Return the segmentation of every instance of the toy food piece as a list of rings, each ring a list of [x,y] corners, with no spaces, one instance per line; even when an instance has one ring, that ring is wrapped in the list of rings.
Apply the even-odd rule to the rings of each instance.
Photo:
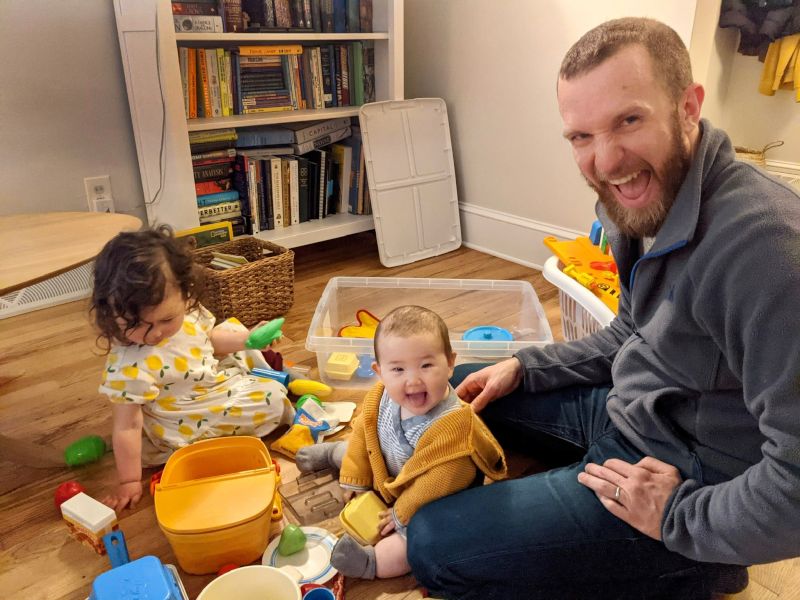
[[[378,318],[365,309],[359,309],[356,314],[357,325],[350,325],[339,328],[338,337],[365,338],[371,339],[374,338],[377,327],[380,321]]]
[[[320,398],[325,398],[330,395],[333,391],[331,387],[323,383],[311,380],[296,379],[289,382],[287,387],[292,394],[299,396],[308,394],[312,394]]]
[[[297,553],[305,547],[307,540],[306,535],[298,525],[288,524],[282,531],[277,548],[280,555],[287,556]]]
[[[306,402],[310,400],[322,407],[323,405],[322,401],[319,398],[312,394],[304,394],[297,400],[296,405],[296,409],[301,409]]]
[[[82,492],[61,503],[61,512],[71,534],[79,541],[94,549],[96,553],[102,555],[106,553],[106,549],[102,539],[106,534],[118,529],[115,511]]]
[[[61,504],[81,492],[85,492],[85,488],[81,484],[76,481],[66,481],[59,485],[54,494],[54,503],[56,508],[60,508]]]
[[[287,456],[293,459],[298,450],[303,447],[312,445],[315,443],[309,427],[304,425],[297,424],[293,424],[287,432],[270,444],[270,449]]]
[[[77,466],[97,461],[102,457],[106,450],[106,445],[104,441],[100,436],[95,435],[91,435],[82,438],[71,444],[64,450],[64,456],[67,466]]]
[[[329,357],[325,364],[325,372],[328,377],[335,380],[349,381],[359,366],[359,361],[356,353],[342,352],[334,352]]]
[[[267,346],[282,335],[281,328],[286,318],[280,317],[269,322],[251,332],[245,343],[246,347],[250,349],[261,349]]]

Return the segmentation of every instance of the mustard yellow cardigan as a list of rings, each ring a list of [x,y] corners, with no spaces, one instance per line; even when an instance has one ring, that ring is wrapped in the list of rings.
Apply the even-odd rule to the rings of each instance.
[[[394,503],[394,515],[403,525],[407,524],[418,509],[429,502],[467,488],[475,478],[478,469],[492,479],[497,480],[506,476],[507,468],[502,449],[487,427],[467,404],[462,402],[460,409],[446,414],[434,421],[421,437],[413,453],[396,478],[390,476],[381,452],[377,429],[378,410],[384,386],[379,383],[365,396],[361,413],[352,423],[353,433],[350,438],[340,473],[340,483],[347,486],[375,490],[389,504]]]

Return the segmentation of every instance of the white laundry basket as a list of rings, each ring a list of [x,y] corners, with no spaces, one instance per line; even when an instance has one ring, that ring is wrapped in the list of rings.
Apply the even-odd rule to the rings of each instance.
[[[561,271],[558,265],[558,258],[554,256],[546,260],[543,270],[543,275],[547,281],[559,288],[559,298],[563,336],[568,341],[576,340],[602,329],[612,321],[615,315],[595,294]]]

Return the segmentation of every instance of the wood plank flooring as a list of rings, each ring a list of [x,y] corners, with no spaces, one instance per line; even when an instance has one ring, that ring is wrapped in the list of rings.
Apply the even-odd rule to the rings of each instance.
[[[110,434],[110,409],[96,391],[104,358],[97,349],[84,302],[75,302],[0,321],[0,434],[61,448],[89,433]],[[106,558],[97,556],[68,536],[65,525],[53,505],[53,491],[63,480],[78,479],[93,497],[101,497],[114,485],[113,457],[110,453],[97,463],[78,468],[35,469],[0,459],[0,596],[11,599],[42,600],[81,599],[88,597],[92,580],[110,567]],[[330,276],[382,276],[502,279],[531,281],[542,303],[556,339],[561,339],[557,292],[537,271],[465,248],[431,259],[388,270],[380,265],[374,236],[372,232],[296,249],[295,301],[284,327],[285,337],[278,349],[287,359],[316,368],[315,355],[304,349],[305,335],[319,298]],[[167,563],[177,564],[171,549],[157,525],[150,496],[146,494],[137,508],[123,512],[120,521],[132,559],[153,553]],[[771,600],[777,598],[800,598],[800,559],[751,568],[751,586],[730,600]],[[423,597],[412,576],[375,582],[347,581],[347,600],[411,600]],[[190,597],[194,598],[213,576],[181,575]],[[359,391],[337,390],[332,400],[361,401]],[[293,462],[279,457],[285,482],[297,474]],[[338,533],[335,520],[321,524]],[[154,470],[145,470],[147,479]]]

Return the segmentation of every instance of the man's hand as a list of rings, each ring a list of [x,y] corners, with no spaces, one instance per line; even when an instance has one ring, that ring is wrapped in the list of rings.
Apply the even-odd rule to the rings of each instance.
[[[510,358],[470,374],[455,390],[456,394],[463,400],[471,404],[477,414],[489,403],[514,391],[520,384],[522,380],[522,364],[515,358]]]
[[[578,475],[578,481],[593,491],[607,510],[636,529],[654,539],[661,541],[661,526],[664,510],[668,500],[674,490],[682,481],[678,471],[675,467],[652,457],[645,457],[634,465],[618,459],[607,460],[602,466],[592,463],[587,464],[584,471]]]
[[[130,505],[132,510],[143,496],[143,490],[141,481],[133,481],[124,483],[119,485],[114,494],[105,497],[101,499],[102,503],[112,508],[118,513]]]

